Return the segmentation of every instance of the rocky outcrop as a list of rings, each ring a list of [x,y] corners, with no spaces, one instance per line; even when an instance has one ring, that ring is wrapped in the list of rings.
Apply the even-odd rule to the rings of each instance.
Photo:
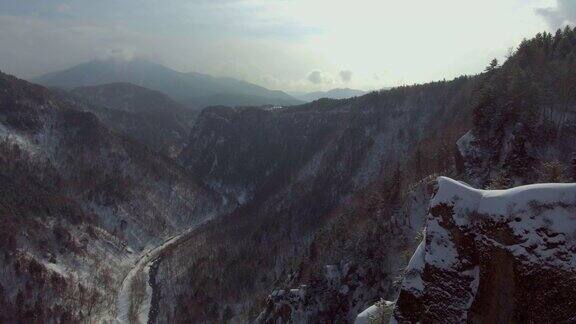
[[[463,183],[442,177],[438,181],[438,190],[431,202],[429,213],[426,219],[426,235],[409,263],[397,302],[393,322],[462,322],[483,323],[572,322],[576,320],[576,304],[573,297],[576,293],[576,184],[541,184],[524,186],[506,190],[487,191],[474,189]]]

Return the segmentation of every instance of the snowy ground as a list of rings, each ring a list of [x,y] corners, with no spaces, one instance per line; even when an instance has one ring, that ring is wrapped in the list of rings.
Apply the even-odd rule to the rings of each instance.
[[[388,321],[392,310],[394,306],[394,303],[389,301],[381,301],[369,307],[359,314],[357,316],[353,324],[365,324],[386,322]]]
[[[201,224],[193,226],[182,232],[173,236],[160,245],[151,249],[145,250],[140,258],[126,276],[123,281],[119,292],[117,298],[116,316],[115,323],[130,323],[130,306],[133,299],[131,286],[133,286],[138,276],[143,275],[146,287],[143,301],[138,307],[138,323],[147,323],[149,314],[152,296],[152,288],[149,283],[149,271],[151,266],[158,258],[165,249],[178,244]]]
[[[573,273],[576,266],[576,243],[574,239],[576,231],[576,183],[537,184],[521,186],[506,190],[479,190],[461,182],[444,177],[438,177],[438,191],[431,201],[430,212],[427,217],[425,237],[413,256],[406,270],[392,323],[413,322],[433,322],[443,318],[445,322],[483,322],[479,319],[497,308],[500,316],[504,316],[521,305],[533,305],[520,310],[528,319],[535,315],[572,319],[574,313],[571,309],[564,314],[557,311],[571,308],[568,303],[561,307],[555,306],[564,300],[551,297],[569,293],[574,286],[574,281],[570,281],[566,273]],[[489,289],[479,290],[480,283],[493,290],[498,289],[503,298],[512,300],[509,304],[498,302],[491,304],[494,298]],[[536,291],[539,284],[549,290],[537,299],[523,298]],[[482,314],[469,312],[475,302],[481,307],[493,310]],[[494,279],[508,270],[514,275],[501,280]],[[512,317],[499,317],[507,320],[490,320],[487,322],[509,322]],[[529,279],[530,285],[521,285]],[[429,275],[424,276],[425,268]],[[566,322],[562,321],[543,321],[548,322]],[[547,305],[540,309],[538,305]]]

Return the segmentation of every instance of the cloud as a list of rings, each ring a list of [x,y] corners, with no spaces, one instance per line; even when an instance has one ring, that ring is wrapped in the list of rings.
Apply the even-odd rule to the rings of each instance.
[[[312,71],[307,77],[307,79],[311,82],[315,84],[319,84],[322,83],[322,75],[320,71]]]
[[[105,26],[87,21],[83,22],[72,20],[49,20],[36,17],[12,16],[0,15],[0,43],[6,46],[0,46],[0,70],[11,73],[24,78],[31,78],[49,72],[70,67],[76,64],[99,58],[111,58],[129,60],[136,56],[152,59],[155,53],[153,43],[163,41],[158,37],[142,33],[133,32],[123,26],[110,24]],[[167,43],[166,48],[174,47]]]
[[[350,0],[329,6],[330,14],[326,14],[328,0],[102,0],[94,1],[64,0],[0,0],[0,69],[22,77],[29,78],[97,58],[110,57],[129,59],[134,56],[149,59],[181,71],[195,71],[212,75],[233,77],[279,89],[310,91],[344,85],[355,88],[374,88],[384,84],[415,83],[477,73],[494,54],[486,52],[509,47],[541,30],[546,20],[557,26],[566,21],[575,21],[573,0],[553,0],[420,1],[416,7],[413,1],[361,0],[362,6]],[[535,15],[533,3],[545,3],[539,13]],[[349,82],[341,70],[353,71]],[[384,34],[388,42],[372,42]],[[378,70],[380,81],[370,77]],[[416,23],[406,25],[406,16]],[[490,17],[490,24],[486,24],[486,17]]]
[[[341,71],[340,71],[339,75],[342,81],[346,83],[350,82],[352,79],[352,71],[348,70],[343,70]]]
[[[307,75],[307,80],[314,84],[318,85],[321,84],[329,84],[333,83],[333,79],[331,75],[325,72],[319,70],[315,70],[311,72]]]
[[[570,0],[557,0],[557,4],[555,8],[554,7],[548,8],[542,8],[536,9],[536,13],[543,17],[551,27],[555,29],[562,28],[567,25],[576,25],[576,1]]]

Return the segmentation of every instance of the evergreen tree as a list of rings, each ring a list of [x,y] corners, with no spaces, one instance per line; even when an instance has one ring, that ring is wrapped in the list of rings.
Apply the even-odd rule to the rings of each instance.
[[[498,66],[498,61],[495,57],[486,68],[485,71],[488,72],[492,72],[496,70]]]
[[[510,152],[506,158],[504,165],[505,168],[510,177],[525,178],[531,173],[535,159],[529,154],[526,145],[526,139],[521,136],[515,136],[512,143]]]

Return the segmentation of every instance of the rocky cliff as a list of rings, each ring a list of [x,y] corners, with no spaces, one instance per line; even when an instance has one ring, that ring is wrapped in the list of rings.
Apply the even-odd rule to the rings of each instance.
[[[572,297],[576,292],[576,184],[544,184],[523,186],[507,190],[476,190],[463,183],[441,177],[426,220],[426,235],[408,265],[394,313],[392,322],[461,322],[480,323],[549,322],[566,323],[575,321],[576,305]]]

